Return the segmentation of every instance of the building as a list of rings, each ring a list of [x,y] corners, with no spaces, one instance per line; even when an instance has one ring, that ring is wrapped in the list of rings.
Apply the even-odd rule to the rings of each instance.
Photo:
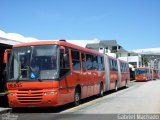
[[[122,47],[119,45],[118,45],[116,40],[100,40],[96,43],[90,43],[86,45],[86,48],[95,50],[100,52],[104,54],[107,54],[113,57],[117,57],[117,54],[116,53],[121,50],[122,50]]]
[[[140,54],[133,52],[129,52],[128,50],[127,54],[124,54],[123,52],[123,56],[119,56],[118,58],[125,61],[129,62],[129,64],[133,65],[134,68],[141,66],[142,66],[142,58]],[[124,57],[124,55],[125,55],[125,56]]]
[[[138,53],[132,52],[130,52],[126,50],[120,45],[118,44],[116,40],[100,40],[99,42],[95,43],[90,43],[86,45],[87,48],[99,51],[99,52],[110,55],[110,56],[115,57],[128,62],[135,67],[137,67],[141,65],[142,64],[141,61],[141,57]]]
[[[159,69],[160,71],[160,48],[149,48],[145,49],[133,50],[133,52],[135,52],[141,55],[142,59],[142,65],[144,66],[148,66],[152,68]]]

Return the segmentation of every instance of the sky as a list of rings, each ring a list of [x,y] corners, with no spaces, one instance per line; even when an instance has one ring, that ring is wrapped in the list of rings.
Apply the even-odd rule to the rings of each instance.
[[[28,37],[45,40],[63,39],[70,40],[90,40],[94,39],[105,40],[117,40],[117,42],[127,50],[131,50],[149,48],[160,48],[160,0],[0,0],[0,30],[1,30],[7,33],[17,33],[23,36]]]

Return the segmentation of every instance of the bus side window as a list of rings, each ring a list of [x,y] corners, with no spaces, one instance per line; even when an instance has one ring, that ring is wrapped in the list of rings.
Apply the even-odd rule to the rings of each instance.
[[[103,61],[104,57],[98,56],[98,68],[100,69],[97,69],[101,71],[104,70],[104,59]]]
[[[104,57],[101,57],[102,70],[105,70],[104,63]]]
[[[60,77],[64,77],[62,76],[66,75],[66,72],[67,74],[70,70],[69,57],[69,49],[65,47],[64,48],[60,48]]]
[[[122,72],[124,72],[124,63],[122,63]]]
[[[101,70],[101,59],[99,55],[98,58],[98,70]]]
[[[82,61],[82,69],[85,70],[86,70],[86,61],[85,54],[83,53],[81,53]]]
[[[74,70],[80,70],[80,55],[79,51],[73,50],[71,50],[72,58],[72,65]]]
[[[120,67],[122,73],[123,71],[123,64],[124,63],[120,62]]]
[[[128,70],[128,67],[126,63],[125,64],[125,72],[129,71]]]
[[[126,72],[126,64],[124,62],[124,72]]]
[[[115,60],[115,67],[116,71],[118,71],[117,60]]]
[[[98,70],[98,59],[96,55],[94,55],[93,58],[93,68],[94,70]]]
[[[92,70],[93,66],[91,65],[93,64],[92,61],[92,55],[88,54],[86,54],[86,58],[87,66],[87,70]]]
[[[115,67],[114,60],[111,59],[112,67],[111,65],[111,70],[114,71],[115,71]]]

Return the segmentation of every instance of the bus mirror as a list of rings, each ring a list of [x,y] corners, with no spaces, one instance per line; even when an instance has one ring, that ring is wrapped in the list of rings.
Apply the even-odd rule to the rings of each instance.
[[[10,49],[6,49],[4,53],[3,61],[4,65],[5,63],[6,65],[9,60],[10,55],[11,51]]]

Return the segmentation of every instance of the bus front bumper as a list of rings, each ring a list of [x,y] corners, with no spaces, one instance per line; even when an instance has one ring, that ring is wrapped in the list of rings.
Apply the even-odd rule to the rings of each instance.
[[[43,92],[43,94],[22,94],[24,93],[20,94],[15,92],[9,92],[8,94],[8,98],[9,106],[13,108],[29,107],[49,107],[58,106],[58,96],[57,92],[53,92],[54,91],[50,92]]]

